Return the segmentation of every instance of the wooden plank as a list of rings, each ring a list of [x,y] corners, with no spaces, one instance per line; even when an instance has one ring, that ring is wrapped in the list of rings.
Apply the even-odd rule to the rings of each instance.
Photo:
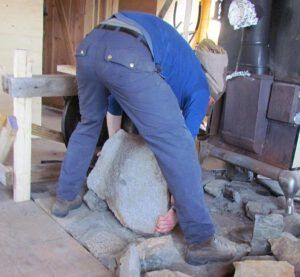
[[[12,202],[6,201],[0,204],[1,238],[0,243],[1,250],[0,255],[0,260],[1,276],[70,276],[74,277],[83,276],[94,276],[109,277],[113,276],[101,263],[78,242],[72,237],[60,226],[55,222],[56,218],[52,218],[32,201],[16,204]],[[54,198],[44,198],[51,206]]]
[[[94,20],[95,14],[95,1],[93,0],[86,0],[85,2],[85,6],[84,23],[84,36],[87,34],[94,28],[95,24],[94,25],[95,19]]]
[[[59,177],[61,167],[61,163],[44,163],[46,164],[32,165],[31,179],[32,177],[32,183],[47,182],[53,181],[57,181]]]
[[[62,133],[57,131],[46,128],[35,124],[32,124],[32,135],[33,135],[50,140],[59,142],[64,143],[64,141]]]
[[[145,1],[135,0],[119,0],[119,4],[118,11],[134,11],[150,13],[155,15],[157,11],[157,0],[149,0]]]
[[[55,0],[55,2],[59,19],[59,20],[61,24],[63,34],[63,38],[65,42],[65,44],[67,48],[67,54],[72,64],[75,64],[75,56],[74,46],[72,42],[70,33],[68,27],[68,22],[63,4],[61,0]]]
[[[18,128],[16,118],[13,116],[8,116],[5,124],[1,129],[0,125],[0,163],[4,163],[6,159],[15,139]],[[1,114],[0,116],[0,122],[1,120]],[[1,121],[0,124],[1,125]]]
[[[16,173],[14,187],[14,200],[18,202],[21,201],[25,201],[30,199],[30,186],[31,182],[30,178],[31,166],[31,119],[32,101],[31,99],[19,98],[20,99],[13,99],[14,113],[20,126],[19,130],[17,134],[14,146],[14,168]],[[31,77],[31,65],[27,61],[27,50],[15,50],[14,67],[14,77]]]
[[[16,137],[14,145],[14,171],[15,175],[14,184],[14,200],[17,202],[30,200],[31,184],[31,135],[32,113],[32,98],[14,98],[13,102],[14,110],[14,115],[16,116],[19,127]],[[27,62],[27,50],[15,50],[14,63],[14,77],[20,79],[23,77],[32,77],[31,68],[31,64]]]
[[[8,166],[6,166],[0,163],[0,183],[1,183],[5,186],[13,186],[14,176],[12,167]]]
[[[57,65],[57,72],[63,73],[75,76],[76,74],[76,66],[70,65]]]
[[[28,78],[22,78],[8,77],[8,93],[13,97],[22,97],[26,98],[31,97],[42,97],[65,96],[72,96],[77,95],[77,88],[76,79],[74,76],[64,75],[38,75]]]

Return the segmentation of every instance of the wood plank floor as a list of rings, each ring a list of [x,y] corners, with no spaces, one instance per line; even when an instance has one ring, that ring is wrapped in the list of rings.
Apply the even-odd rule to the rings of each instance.
[[[68,234],[41,209],[35,203],[31,201],[16,204],[11,200],[10,193],[6,190],[0,187],[0,262],[1,276],[101,276],[111,276],[108,270],[82,246]]]

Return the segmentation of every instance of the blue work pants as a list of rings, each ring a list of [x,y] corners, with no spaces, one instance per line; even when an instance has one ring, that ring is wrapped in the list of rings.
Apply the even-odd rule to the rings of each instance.
[[[147,47],[136,38],[126,33],[111,30],[95,29],[84,39],[76,50],[77,66],[77,75],[81,120],[71,136],[59,179],[58,197],[67,200],[72,200],[80,191],[84,182],[91,159],[93,155],[105,115],[107,111],[109,93],[112,94],[135,125],[139,132],[155,155],[162,172],[168,184],[169,189],[174,197],[179,223],[188,243],[204,242],[214,234],[214,228],[204,200],[203,189],[201,183],[201,170],[198,159],[193,138],[186,125],[176,98],[169,85],[157,72],[152,56]]]

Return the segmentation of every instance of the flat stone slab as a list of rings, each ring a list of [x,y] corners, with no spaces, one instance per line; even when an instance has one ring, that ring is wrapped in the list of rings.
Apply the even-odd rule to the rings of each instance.
[[[238,262],[234,262],[235,270],[235,272],[234,277],[264,277],[268,276],[277,277],[294,277],[294,266],[293,266],[287,262],[281,261],[280,262],[276,261],[257,261],[246,260],[248,261]]]
[[[134,244],[133,244],[128,247],[128,248],[124,255],[120,258],[119,263],[119,269],[118,276],[121,277],[129,277],[127,276],[134,277],[139,277],[141,272],[140,258],[139,255],[137,248]]]
[[[270,253],[270,245],[268,240],[279,237],[282,233],[284,228],[283,218],[282,215],[276,214],[266,215],[268,216],[258,215],[255,216],[255,223],[253,233],[253,237],[251,243],[251,255],[262,255]]]
[[[204,187],[205,192],[212,196],[216,197],[220,197],[223,193],[223,191],[225,187],[226,184],[230,183],[230,181],[222,179],[214,179],[210,181],[209,181]]]
[[[274,203],[270,202],[264,202],[248,201],[245,206],[245,210],[247,217],[253,220],[255,219],[255,215],[259,214],[260,215],[267,215],[271,213],[271,211],[278,209],[278,208]]]
[[[277,260],[283,261],[287,261],[288,262],[295,267],[295,270],[296,276],[300,276],[300,240],[288,233],[283,233],[279,238],[275,238],[270,240],[272,253],[273,253]]]
[[[35,200],[46,212],[77,240],[82,244],[113,273],[117,269],[116,257],[126,248],[128,244],[136,240],[139,236],[124,227],[119,223],[111,212],[107,210],[101,211],[92,211],[83,204],[80,208],[70,212],[65,218],[58,218],[52,215],[51,214],[50,209],[54,201],[54,197],[46,197]]]
[[[157,218],[167,212],[169,201],[169,195],[166,182],[162,174],[154,156],[140,136],[129,134],[121,130],[107,141],[102,149],[101,154],[94,168],[88,177],[87,183],[89,188],[97,194],[99,198],[105,200],[116,217],[123,225],[140,234],[154,234]]]
[[[137,247],[141,263],[141,269],[146,272],[147,271],[152,271],[161,269],[166,268],[174,263],[178,262],[182,262],[183,260],[175,245],[171,235],[167,235],[169,236],[164,236],[160,237],[147,239],[138,244]]]

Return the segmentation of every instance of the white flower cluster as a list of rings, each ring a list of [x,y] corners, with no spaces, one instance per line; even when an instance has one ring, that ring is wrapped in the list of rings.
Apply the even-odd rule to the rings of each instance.
[[[252,3],[248,0],[233,0],[229,8],[228,16],[230,24],[233,26],[234,30],[247,27],[254,25],[256,25],[258,22],[257,14],[256,13],[254,4]]]

